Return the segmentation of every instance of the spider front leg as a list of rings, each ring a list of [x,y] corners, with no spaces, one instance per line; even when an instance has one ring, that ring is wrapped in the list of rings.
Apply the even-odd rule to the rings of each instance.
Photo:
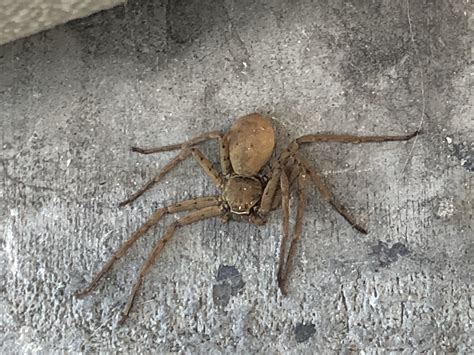
[[[140,238],[166,214],[175,213],[195,209],[201,209],[206,207],[217,206],[220,204],[219,196],[212,196],[208,197],[203,197],[182,201],[166,207],[161,208],[155,211],[143,225],[126,241],[119,248],[105,264],[99,272],[94,277],[90,284],[84,290],[76,292],[76,297],[82,298],[89,294],[97,287],[99,282],[103,277],[113,266],[117,260],[124,256],[129,249],[134,245],[136,241]]]
[[[141,268],[138,276],[130,294],[126,305],[123,311],[119,324],[123,324],[127,318],[133,305],[136,296],[145,276],[166,244],[172,237],[177,228],[208,218],[215,217],[224,216],[225,213],[220,206],[210,206],[191,213],[179,219],[168,226],[162,239],[157,242],[153,250],[149,255]]]

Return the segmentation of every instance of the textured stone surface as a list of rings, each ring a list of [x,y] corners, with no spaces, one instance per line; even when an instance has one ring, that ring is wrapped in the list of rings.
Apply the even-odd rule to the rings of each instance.
[[[124,2],[124,0],[63,0],[59,1],[55,0],[2,0],[0,3],[0,44],[30,35],[77,18],[87,16],[95,12],[113,7]]]
[[[472,353],[473,309],[472,107],[470,101],[470,52],[472,35],[468,30],[468,3],[453,0],[441,2],[279,1],[186,1],[136,1],[0,47],[1,194],[0,199],[1,273],[0,328],[2,353],[44,350],[127,351],[263,351],[271,353],[330,352],[358,350],[369,352],[394,351],[408,353],[432,350]],[[412,142],[369,145],[318,144],[304,149],[304,155],[322,171],[338,197],[369,230],[367,237],[354,231],[313,191],[309,196],[302,237],[287,298],[280,296],[275,279],[281,229],[281,215],[274,212],[265,227],[209,219],[179,230],[146,279],[128,323],[117,328],[117,321],[140,265],[173,216],[168,217],[136,244],[89,298],[76,300],[72,293],[86,285],[117,246],[159,206],[189,197],[215,193],[215,189],[192,161],[185,162],[165,180],[131,206],[121,209],[116,205],[160,169],[173,154],[141,156],[129,151],[129,145],[154,146],[178,142],[208,130],[229,128],[236,117],[254,110],[275,118],[279,148],[293,138],[309,132],[366,133],[406,133],[421,127],[425,133]],[[203,145],[203,151],[217,161],[215,142]]]

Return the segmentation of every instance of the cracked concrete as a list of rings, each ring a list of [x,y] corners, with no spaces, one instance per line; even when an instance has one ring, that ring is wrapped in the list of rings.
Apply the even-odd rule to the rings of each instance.
[[[445,352],[472,353],[473,305],[472,111],[470,88],[470,51],[473,33],[468,29],[469,4],[456,1],[435,2],[285,1],[244,2],[172,1],[136,1],[0,47],[1,186],[0,191],[1,279],[1,352],[62,351],[325,353],[359,351],[369,352]],[[227,130],[237,116],[256,111],[274,118],[279,149],[297,136],[313,132],[372,134],[406,133],[421,128],[423,132],[415,141],[368,145],[319,144],[304,148],[304,155],[318,167],[340,201],[370,230],[366,237],[353,230],[313,191],[308,198],[304,227],[288,297],[282,297],[275,282],[282,218],[276,211],[264,227],[211,219],[180,229],[148,275],[127,323],[118,328],[117,321],[139,268],[173,216],[167,217],[133,247],[90,297],[78,301],[72,294],[87,284],[116,248],[158,207],[188,198],[217,192],[192,161],[185,161],[162,182],[128,208],[118,208],[116,204],[142,185],[172,157],[170,153],[142,157],[128,150],[131,145],[150,147],[180,142],[208,130]],[[217,145],[204,143],[202,150],[217,163]]]

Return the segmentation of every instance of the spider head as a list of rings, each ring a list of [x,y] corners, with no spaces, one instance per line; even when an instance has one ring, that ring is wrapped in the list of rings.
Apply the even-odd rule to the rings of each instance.
[[[242,215],[248,215],[256,204],[260,201],[263,191],[262,185],[259,179],[255,177],[245,177],[237,175],[231,177],[227,182],[224,189],[223,198],[227,203],[232,213]]]

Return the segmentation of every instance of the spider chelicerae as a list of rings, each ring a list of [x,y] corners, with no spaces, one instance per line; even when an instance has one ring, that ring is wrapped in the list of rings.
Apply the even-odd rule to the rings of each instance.
[[[287,295],[288,278],[296,251],[297,243],[301,236],[308,181],[312,182],[325,200],[359,232],[366,234],[367,230],[356,222],[343,205],[338,202],[321,176],[308,160],[301,155],[299,149],[302,144],[316,142],[365,143],[395,141],[406,141],[418,135],[418,131],[407,135],[391,136],[365,136],[322,134],[312,134],[301,136],[290,143],[287,148],[269,162],[275,150],[275,133],[271,120],[257,113],[252,113],[238,119],[227,133],[223,134],[217,131],[207,132],[184,143],[149,149],[132,147],[133,151],[143,154],[149,154],[175,150],[180,150],[179,154],[173,159],[153,178],[146,183],[142,188],[119,205],[124,206],[132,202],[157,183],[180,162],[192,155],[204,172],[223,193],[213,196],[197,197],[157,209],[149,218],[128,240],[124,242],[92,280],[88,287],[76,294],[77,297],[84,297],[96,288],[99,282],[119,258],[123,257],[133,244],[165,215],[185,211],[193,211],[168,225],[163,236],[156,244],[141,268],[124,309],[119,323],[123,323],[129,314],[139,289],[147,273],[167,243],[171,239],[178,228],[210,217],[221,217],[225,221],[236,219],[259,225],[264,225],[269,212],[281,207],[283,216],[283,227],[277,276],[277,281],[282,294]],[[209,140],[218,140],[220,149],[220,173],[195,145]],[[291,242],[289,240],[289,207],[290,187],[296,183],[298,197],[296,217]],[[262,173],[269,166],[269,174]]]

